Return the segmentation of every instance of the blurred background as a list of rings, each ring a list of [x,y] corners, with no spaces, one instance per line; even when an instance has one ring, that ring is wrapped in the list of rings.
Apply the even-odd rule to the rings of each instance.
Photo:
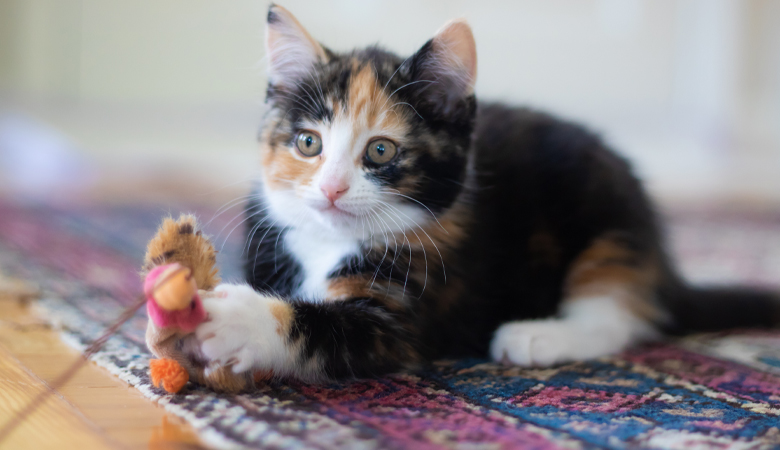
[[[334,1],[290,0],[279,3],[292,11],[317,39],[335,51],[375,43],[405,55],[417,50],[446,20],[465,16],[473,27],[479,55],[478,96],[541,108],[588,125],[632,161],[654,195],[666,204],[695,204],[706,201],[780,206],[780,0],[338,0]],[[10,196],[39,199],[161,199],[185,196],[218,200],[245,190],[255,168],[257,127],[263,112],[265,76],[263,29],[268,2],[256,0],[0,0],[0,190]]]

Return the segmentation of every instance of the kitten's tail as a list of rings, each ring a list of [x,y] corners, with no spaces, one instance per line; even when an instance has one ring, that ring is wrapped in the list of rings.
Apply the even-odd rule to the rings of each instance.
[[[771,327],[780,325],[780,293],[762,289],[742,287],[706,288],[691,287],[681,283],[674,283],[674,285],[661,290],[659,299],[672,318],[668,331],[675,334],[691,332],[717,331],[731,328],[750,327]]]

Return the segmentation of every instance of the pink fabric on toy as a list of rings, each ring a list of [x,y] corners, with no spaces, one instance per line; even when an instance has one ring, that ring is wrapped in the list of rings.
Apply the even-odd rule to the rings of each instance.
[[[186,332],[190,332],[194,331],[196,327],[206,319],[206,313],[202,305],[201,299],[196,293],[189,308],[177,311],[167,311],[159,306],[152,295],[157,278],[172,265],[157,266],[149,272],[144,281],[144,291],[147,301],[147,312],[150,318],[157,327],[174,327]]]

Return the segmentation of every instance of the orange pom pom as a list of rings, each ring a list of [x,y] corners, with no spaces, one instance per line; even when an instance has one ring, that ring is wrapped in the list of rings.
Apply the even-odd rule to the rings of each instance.
[[[177,361],[170,359],[155,359],[150,361],[150,376],[155,387],[159,387],[162,385],[163,389],[170,393],[176,393],[180,391],[189,380],[189,374]]]

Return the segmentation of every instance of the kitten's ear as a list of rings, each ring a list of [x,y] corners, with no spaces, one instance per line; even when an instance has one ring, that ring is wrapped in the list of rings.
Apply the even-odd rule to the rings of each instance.
[[[472,95],[477,73],[477,67],[476,44],[470,27],[464,19],[458,19],[448,23],[413,56],[413,73],[416,80],[432,81],[425,89],[425,95],[432,96],[431,100],[435,102],[443,102],[447,107],[460,100]]]
[[[318,62],[328,62],[327,51],[316,41],[311,36],[288,10],[272,3],[268,10],[266,34],[266,52],[269,63],[269,83],[273,85],[292,85],[311,72],[312,67]]]

